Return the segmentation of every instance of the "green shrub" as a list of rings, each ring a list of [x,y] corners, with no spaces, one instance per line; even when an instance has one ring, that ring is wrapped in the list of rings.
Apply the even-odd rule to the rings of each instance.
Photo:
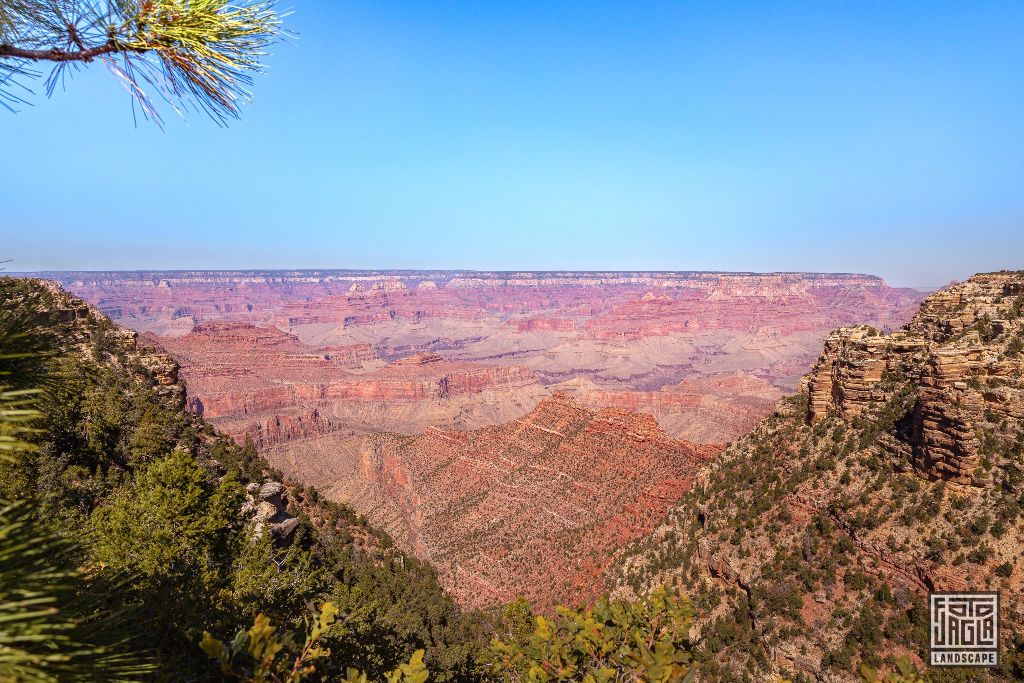
[[[259,613],[250,629],[242,629],[227,645],[204,631],[200,647],[212,659],[217,661],[224,676],[249,683],[299,683],[305,680],[320,679],[317,668],[321,661],[331,656],[331,650],[323,646],[324,636],[335,623],[338,610],[329,602],[323,604],[318,614],[307,620],[307,633],[303,644],[299,645],[291,631],[279,633],[266,616]],[[388,683],[426,683],[429,673],[423,662],[424,651],[418,649],[409,661],[383,676]],[[367,683],[368,675],[350,667],[346,671],[344,683]]]
[[[896,660],[896,665],[895,670],[882,674],[872,667],[865,665],[861,667],[862,681],[865,683],[924,683],[929,679],[917,672],[909,658],[905,657],[901,657]]]
[[[492,644],[493,672],[511,681],[596,681],[640,680],[663,683],[692,679],[695,672],[689,635],[693,612],[689,602],[671,591],[660,587],[647,598],[633,602],[601,600],[591,608],[580,610],[559,608],[557,617],[551,620],[537,615],[535,630],[525,638],[495,639]]]
[[[1005,351],[1005,355],[1009,358],[1015,358],[1019,356],[1024,349],[1024,337],[1018,335],[1009,342]]]
[[[988,313],[984,313],[974,324],[973,328],[978,334],[981,341],[987,343],[993,340],[996,335],[992,323],[991,318]]]

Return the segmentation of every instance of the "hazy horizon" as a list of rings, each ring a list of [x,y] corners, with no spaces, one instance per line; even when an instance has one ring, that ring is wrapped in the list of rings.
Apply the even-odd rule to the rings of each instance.
[[[308,3],[298,3],[285,22],[299,37],[275,47],[267,72],[253,82],[254,100],[226,130],[193,112],[184,123],[169,112],[164,131],[142,121],[135,128],[128,95],[99,62],[77,72],[49,99],[38,93],[18,114],[0,113],[0,139],[11,161],[0,172],[5,193],[4,254],[9,270],[229,269],[321,267],[510,270],[677,270],[859,272],[879,275],[894,285],[932,287],[979,272],[1017,267],[1024,250],[1024,139],[1017,130],[1024,117],[1024,4],[1012,2],[850,5],[803,2],[770,5],[595,2],[584,11],[569,3]]]
[[[17,271],[0,271],[0,275],[19,276],[34,276],[80,274],[136,274],[140,275],[182,273],[276,273],[388,275],[471,274],[514,275],[522,274],[581,275],[707,275],[797,275],[802,274],[879,277],[891,286],[926,291],[943,287],[959,280],[954,279],[941,283],[916,285],[895,283],[880,275],[866,272],[805,270],[787,271],[748,271],[721,269],[668,269],[646,270],[596,269],[518,269],[446,268],[322,268],[308,267],[286,268],[155,268],[77,269],[44,269]]]

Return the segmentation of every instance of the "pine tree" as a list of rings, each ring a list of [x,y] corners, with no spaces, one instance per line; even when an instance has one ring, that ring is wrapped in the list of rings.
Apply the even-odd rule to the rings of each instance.
[[[124,85],[145,116],[160,124],[162,120],[153,99],[162,99],[180,113],[190,109],[202,110],[221,123],[239,114],[239,104],[251,97],[248,89],[253,74],[262,72],[266,48],[282,35],[281,14],[276,11],[274,0],[41,0],[0,0],[0,104],[12,110],[31,92],[25,82],[42,77],[50,65],[44,88],[49,96],[69,71],[99,60]]]
[[[145,583],[167,590],[175,590],[178,602],[186,596],[208,596],[224,583],[239,531],[240,518],[236,514],[242,503],[242,489],[231,473],[217,482],[212,480],[191,454],[177,449],[171,454],[148,465],[138,471],[134,480],[94,512],[93,519],[98,533],[94,548],[97,558],[109,566],[134,572]]]

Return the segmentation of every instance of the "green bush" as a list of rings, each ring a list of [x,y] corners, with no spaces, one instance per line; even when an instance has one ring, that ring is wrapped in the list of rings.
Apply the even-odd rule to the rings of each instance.
[[[901,657],[896,660],[896,665],[895,670],[884,673],[881,673],[875,669],[866,665],[861,667],[862,679],[863,683],[924,683],[928,680],[927,676],[922,676],[914,667],[911,661],[905,657]]]
[[[323,647],[324,636],[335,623],[338,610],[330,603],[324,603],[317,615],[307,621],[307,633],[303,643],[298,645],[292,632],[279,633],[266,616],[259,613],[249,629],[242,629],[228,645],[204,631],[200,647],[210,658],[217,661],[223,676],[249,683],[297,683],[315,678],[319,680],[317,666],[332,653],[329,648]],[[409,661],[383,676],[387,683],[426,683],[429,674],[423,662],[423,650],[417,650]],[[367,683],[368,675],[353,668],[348,668],[344,679],[344,683]]]
[[[1019,356],[1024,349],[1024,337],[1018,335],[1011,340],[1007,346],[1005,351],[1005,355],[1010,358],[1015,358]]]
[[[695,672],[689,635],[693,614],[690,602],[670,591],[660,587],[645,599],[631,602],[602,600],[590,608],[579,610],[559,608],[557,617],[553,619],[537,616],[535,630],[524,637],[492,641],[493,672],[507,681],[593,681],[597,683],[624,680],[639,680],[663,683],[692,679]]]

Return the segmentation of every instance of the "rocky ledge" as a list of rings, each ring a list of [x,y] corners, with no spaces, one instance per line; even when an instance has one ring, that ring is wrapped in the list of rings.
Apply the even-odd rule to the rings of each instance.
[[[808,420],[812,425],[824,419],[832,410],[851,420],[885,397],[878,387],[883,378],[905,378],[913,390],[912,411],[891,447],[905,452],[923,476],[982,487],[992,480],[992,460],[985,457],[986,435],[1024,420],[1024,356],[1021,352],[1022,316],[1019,294],[1024,283],[1020,274],[1008,272],[980,275],[926,298],[918,315],[904,328],[886,337],[866,326],[839,329],[828,337],[823,353],[803,383],[808,395]]]

